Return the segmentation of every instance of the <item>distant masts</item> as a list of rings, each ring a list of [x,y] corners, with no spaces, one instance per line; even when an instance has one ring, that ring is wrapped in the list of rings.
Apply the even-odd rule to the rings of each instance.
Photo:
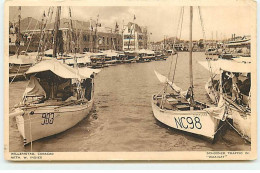
[[[20,31],[21,23],[21,6],[19,6],[18,9],[18,29],[17,44],[18,48],[17,49],[17,58],[18,58],[20,51],[19,52],[20,47],[21,37],[21,29]]]
[[[58,44],[57,40],[58,42],[58,38],[57,38],[59,30],[60,24],[60,18],[61,10],[61,6],[58,6],[57,8],[55,20],[54,31],[54,39],[53,52],[53,56],[54,58],[57,57],[57,52]]]

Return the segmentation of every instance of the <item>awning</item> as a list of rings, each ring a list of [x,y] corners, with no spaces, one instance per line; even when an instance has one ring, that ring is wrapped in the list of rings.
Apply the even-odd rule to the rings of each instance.
[[[219,59],[216,61],[199,61],[199,65],[200,64],[206,69],[210,71],[215,74],[220,74],[221,69],[222,70],[230,72],[241,73],[251,73],[251,63],[242,63],[232,60],[225,60]]]
[[[93,73],[97,73],[100,72],[94,69],[87,68],[87,67],[83,69],[79,68],[73,68],[67,65],[62,63],[55,59],[50,59],[52,60],[48,60],[42,61],[31,67],[29,69],[26,73],[27,74],[37,73],[47,71],[51,71],[58,76],[63,77],[61,78],[79,79],[83,79],[90,78],[90,77]]]
[[[139,49],[141,50],[137,50],[136,52],[141,54],[145,54],[149,51],[145,49]]]
[[[92,62],[91,61],[89,56],[86,56],[82,58],[77,58],[77,63],[81,63],[84,64]]]

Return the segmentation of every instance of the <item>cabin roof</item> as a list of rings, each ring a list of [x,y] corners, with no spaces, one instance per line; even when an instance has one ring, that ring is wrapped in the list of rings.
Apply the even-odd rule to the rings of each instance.
[[[92,69],[88,68],[73,68],[67,65],[62,63],[55,59],[50,59],[52,60],[48,60],[42,61],[31,67],[29,69],[26,73],[27,74],[37,73],[47,71],[52,71],[54,74],[63,78],[76,79],[83,79],[90,78],[90,77],[93,73],[97,73],[101,70]]]

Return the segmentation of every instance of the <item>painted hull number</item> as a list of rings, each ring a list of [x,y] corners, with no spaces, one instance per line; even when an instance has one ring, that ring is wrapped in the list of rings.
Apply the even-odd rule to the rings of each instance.
[[[42,113],[42,117],[43,121],[41,124],[42,125],[53,124],[54,120],[54,113]]]
[[[188,129],[201,129],[202,127],[202,123],[201,125],[200,118],[198,117],[194,117],[194,119],[191,117],[180,117],[176,118],[174,117],[175,122],[176,124],[176,128],[186,129],[190,128]]]

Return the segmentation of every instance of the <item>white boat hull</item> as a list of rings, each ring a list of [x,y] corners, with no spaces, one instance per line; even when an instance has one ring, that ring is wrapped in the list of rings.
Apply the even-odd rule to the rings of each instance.
[[[185,111],[177,111],[161,109],[156,105],[156,100],[155,102],[152,98],[152,105],[153,113],[156,119],[166,125],[175,129],[176,129],[187,132],[205,137],[208,139],[213,140],[219,124],[219,120],[211,116],[205,111],[201,110]]]
[[[91,110],[93,106],[93,100],[86,103],[80,105],[66,106],[62,107],[52,106],[48,106],[36,108],[27,109],[23,115],[16,116],[16,120],[19,132],[20,132],[24,139],[24,145],[36,140],[49,136],[57,134],[66,130],[74,126],[82,120],[88,115]]]
[[[248,141],[251,142],[251,115],[249,114],[240,112],[234,108],[231,108],[230,110],[230,114],[233,121],[233,125],[235,129],[239,132],[242,137]]]

